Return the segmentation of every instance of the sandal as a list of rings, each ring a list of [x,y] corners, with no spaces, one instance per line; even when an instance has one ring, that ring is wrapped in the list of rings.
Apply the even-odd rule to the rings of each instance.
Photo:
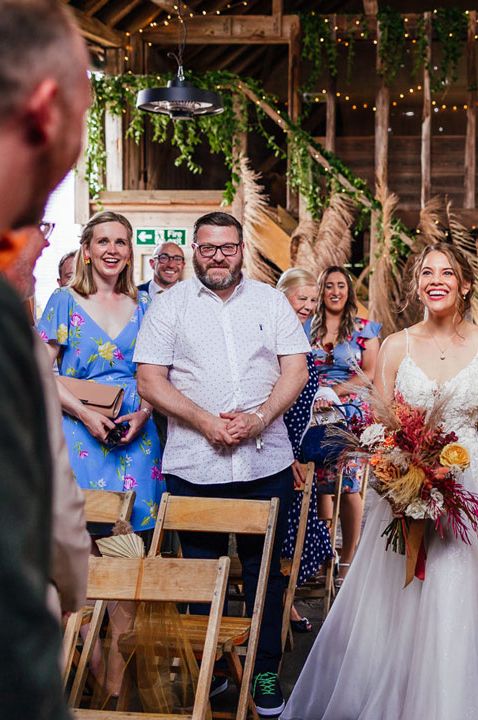
[[[334,582],[334,586],[337,592],[340,588],[341,588],[344,582],[346,575],[343,577],[335,577]],[[350,563],[341,563],[339,562],[337,566],[337,571],[339,571],[341,567],[348,568],[350,567]]]
[[[311,632],[313,628],[311,622],[305,617],[303,617],[299,620],[291,620],[290,623],[293,632],[300,633],[307,633]]]

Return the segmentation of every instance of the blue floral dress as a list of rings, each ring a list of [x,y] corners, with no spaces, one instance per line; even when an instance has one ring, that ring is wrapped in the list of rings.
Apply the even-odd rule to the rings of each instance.
[[[61,345],[58,363],[60,375],[97,381],[101,383],[123,386],[125,393],[120,415],[128,414],[138,409],[141,404],[136,385],[136,365],[133,361],[134,346],[141,322],[149,304],[149,295],[141,291],[138,296],[138,305],[131,319],[116,337],[112,338],[92,319],[67,288],[62,288],[55,291],[49,300],[38,327],[39,334],[45,342],[53,341]],[[139,436],[127,445],[109,448],[93,437],[79,420],[64,413],[63,423],[72,469],[79,486],[85,489],[101,489],[115,491],[135,490],[136,496],[131,522],[135,530],[147,530],[154,527],[159,501],[165,486],[160,467],[161,453],[158,436],[152,419],[148,420]]]
[[[317,505],[317,488],[315,480],[312,487],[304,544],[297,584],[302,585],[311,577],[316,574],[320,566],[333,555],[328,528],[325,522],[319,519]],[[295,458],[298,459],[301,439],[309,420],[311,407],[318,387],[318,371],[314,363],[312,353],[308,354],[307,359],[309,374],[309,380],[295,403],[284,415],[284,419],[288,432]],[[282,557],[292,559],[294,553],[302,502],[303,492],[297,491],[294,495],[294,499],[289,509],[287,534],[282,547]]]
[[[316,340],[311,343],[314,362],[319,375],[319,385],[331,387],[351,380],[356,373],[356,367],[362,365],[362,357],[368,340],[379,337],[381,324],[356,317],[354,323],[354,329],[352,333],[345,341],[334,346],[331,352],[327,352]],[[342,491],[348,493],[359,492],[365,470],[365,465],[362,459],[350,459],[344,469]],[[335,485],[338,469],[336,464],[317,468],[318,492],[325,494],[333,494],[335,490]],[[341,398],[342,402],[354,405],[360,410],[365,420],[369,411],[368,406],[358,394],[351,394]],[[348,410],[348,417],[352,416],[354,412],[353,408]]]

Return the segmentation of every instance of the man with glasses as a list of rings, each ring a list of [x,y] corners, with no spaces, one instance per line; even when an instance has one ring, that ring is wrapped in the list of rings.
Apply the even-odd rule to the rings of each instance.
[[[176,283],[182,279],[185,263],[184,254],[181,247],[171,242],[166,242],[156,247],[152,257],[149,262],[153,272],[153,278],[149,281],[138,286],[138,289],[149,293],[151,300],[158,294],[173,287]]]
[[[280,571],[280,551],[287,527],[287,512],[293,493],[292,465],[293,455],[282,415],[295,401],[307,381],[306,355],[309,345],[296,315],[284,295],[267,285],[245,278],[242,272],[244,250],[241,225],[233,216],[220,212],[213,212],[199,218],[194,225],[193,264],[196,276],[177,285],[154,302],[144,319],[137,341],[134,359],[138,364],[138,389],[141,395],[159,411],[168,416],[168,433],[162,467],[168,491],[177,495],[264,500],[279,496],[280,509],[253,681],[253,695],[259,714],[272,717],[280,714],[284,705],[277,674],[281,656],[281,636],[283,581]],[[238,536],[238,552],[242,563],[247,613],[252,614],[263,542],[257,536],[245,537]],[[181,535],[182,550],[185,557],[212,558],[227,554],[229,537],[205,533]],[[225,682],[212,688],[214,694],[226,687]]]

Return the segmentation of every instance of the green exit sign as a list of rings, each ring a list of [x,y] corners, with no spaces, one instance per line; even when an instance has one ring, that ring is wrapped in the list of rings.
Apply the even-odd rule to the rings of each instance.
[[[183,228],[135,228],[135,242],[137,246],[154,246],[164,242],[172,242],[178,245],[185,246],[187,241],[187,229]]]

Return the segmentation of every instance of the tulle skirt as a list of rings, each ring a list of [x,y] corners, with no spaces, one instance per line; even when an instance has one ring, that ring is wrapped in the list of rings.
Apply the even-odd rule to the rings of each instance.
[[[354,562],[312,649],[282,716],[282,720],[478,720],[478,544],[475,536],[471,546],[451,537],[441,540],[433,534],[427,539],[427,560],[425,582],[415,579],[404,589],[405,557],[385,549],[385,539],[380,537],[391,518],[389,504],[374,493],[374,500]]]

